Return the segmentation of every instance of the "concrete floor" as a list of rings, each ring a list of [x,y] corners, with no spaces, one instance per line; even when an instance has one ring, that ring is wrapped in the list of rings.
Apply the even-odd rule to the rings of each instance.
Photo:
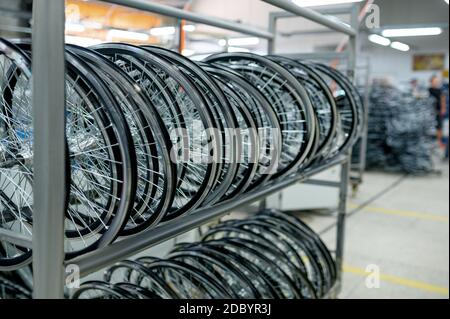
[[[349,199],[349,209],[350,215],[347,220],[343,283],[340,298],[449,298],[449,164],[439,165],[443,175],[414,177],[382,173],[366,173],[364,182],[355,196]],[[335,229],[331,229],[322,235],[330,247],[334,247]],[[313,218],[312,223],[315,229],[320,230],[320,225],[326,225],[326,222]],[[363,209],[358,211],[358,206],[373,198],[376,193],[380,195]],[[352,210],[357,212],[351,214]]]

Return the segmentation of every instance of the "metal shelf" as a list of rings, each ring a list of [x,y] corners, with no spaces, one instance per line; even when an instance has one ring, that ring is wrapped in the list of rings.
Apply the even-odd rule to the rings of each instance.
[[[350,36],[357,36],[357,30],[343,23],[330,18],[320,13],[313,10],[307,8],[301,7],[290,1],[286,0],[261,0],[267,3],[280,8],[297,16],[303,17],[309,20],[317,23],[327,27],[338,32],[343,33]]]
[[[150,12],[198,23],[237,32],[262,38],[271,39],[275,36],[273,33],[248,25],[232,21],[190,12],[185,10],[179,9],[149,1],[141,0],[107,0],[106,2]]]
[[[33,58],[33,77],[40,80],[33,82],[33,104],[36,111],[34,120],[35,162],[34,197],[35,211],[32,244],[33,248],[34,298],[63,298],[64,276],[64,210],[62,203],[65,168],[63,164],[65,155],[64,138],[65,122],[64,101],[65,84],[64,67],[64,0],[33,0],[33,24],[32,28],[33,42],[32,52]],[[76,263],[80,266],[82,274],[90,273],[137,252],[201,225],[238,207],[261,199],[288,186],[305,180],[324,169],[323,167],[276,183],[232,201],[228,201],[216,206],[198,210],[193,214],[165,224],[132,237],[117,242],[103,249],[70,261],[71,264]],[[269,53],[273,52],[276,35],[276,24],[270,19],[270,31],[263,30],[231,21],[198,14],[141,0],[110,0],[108,2],[229,30],[268,39],[269,43]],[[356,30],[312,10],[298,7],[287,1],[262,0],[297,15],[326,26],[334,30],[350,35],[349,59],[354,62],[355,54]],[[340,270],[342,263],[347,190],[350,156],[345,156],[329,163],[325,167],[342,165],[341,175],[337,235],[336,262]],[[11,234],[0,233],[1,238],[13,238],[30,242],[25,238],[19,238]]]
[[[323,165],[318,168],[313,168],[301,174],[268,185],[237,198],[226,201],[214,206],[202,208],[195,211],[189,215],[181,217],[152,229],[142,232],[132,237],[126,238],[107,247],[66,262],[68,264],[76,264],[80,269],[81,275],[83,276],[102,269],[107,266],[136,254],[155,245],[191,230],[220,217],[238,208],[255,202],[296,183],[302,182],[314,175],[322,171],[334,166],[347,163],[350,159],[346,156],[340,156],[340,157]]]

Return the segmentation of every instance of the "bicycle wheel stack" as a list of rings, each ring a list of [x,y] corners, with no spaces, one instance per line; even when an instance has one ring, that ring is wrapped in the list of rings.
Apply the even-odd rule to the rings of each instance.
[[[188,214],[195,214],[196,210],[228,201],[311,168],[316,168],[349,150],[360,134],[365,111],[355,88],[345,76],[328,66],[274,56],[265,57],[247,53],[225,53],[211,56],[201,63],[196,63],[176,53],[157,47],[110,43],[87,48],[70,45],[66,46],[66,141],[67,163],[65,234],[66,260],[107,246],[119,238],[130,236]],[[31,73],[30,44],[12,43],[0,38],[0,228],[5,232],[32,236],[33,216],[33,113],[39,112],[39,105],[31,105]],[[165,288],[168,280],[181,280],[189,275],[179,268],[180,263],[189,269],[205,261],[195,255],[218,250],[214,242],[230,241],[229,254],[236,254],[241,246],[256,251],[280,234],[267,223],[278,218],[283,221],[286,231],[296,231],[292,225],[298,223],[275,214],[265,223],[257,216],[248,223],[236,222],[211,231],[204,243],[174,251],[170,261],[152,261],[147,284],[160,288],[142,293],[163,297],[184,296],[185,291],[170,291]],[[262,264],[273,266],[273,256],[283,256],[290,264],[265,278],[256,278],[252,288],[245,291],[248,296],[310,297],[321,296],[333,280],[333,270],[321,263],[330,262],[315,249],[309,257],[321,259],[314,265],[304,265],[300,254],[307,254],[313,241],[297,242],[293,237],[282,253],[275,246],[262,257],[255,256]],[[31,262],[32,249],[6,239],[0,242],[0,271],[16,270]],[[124,295],[140,294],[129,284],[110,283],[102,289]],[[227,277],[210,280],[202,293],[213,294],[217,287],[232,280]],[[239,266],[245,256],[236,256],[235,266],[237,278],[250,269]],[[282,276],[286,286],[266,289],[275,276]],[[224,264],[209,270],[211,275],[218,276]],[[126,266],[134,276],[143,266]],[[233,297],[238,287],[227,287],[228,294]],[[185,250],[195,256],[182,255]],[[210,255],[217,258],[219,252]]]
[[[105,299],[116,298],[135,298],[139,299],[158,298],[207,299],[211,298],[254,299],[268,298],[272,299],[313,298],[323,297],[334,285],[336,278],[336,267],[326,246],[314,232],[297,218],[275,211],[263,211],[248,219],[227,221],[211,228],[203,237],[202,242],[183,244],[178,244],[165,259],[150,257],[142,257],[132,261],[122,261],[109,268],[104,275],[104,281],[87,281],[74,293],[73,298]]]

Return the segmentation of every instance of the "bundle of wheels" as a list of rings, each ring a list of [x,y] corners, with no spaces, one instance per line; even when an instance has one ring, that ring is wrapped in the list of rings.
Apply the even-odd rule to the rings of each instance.
[[[11,298],[20,299],[30,299],[32,295],[32,291],[30,287],[27,283],[29,281],[25,281],[23,277],[17,270],[13,272],[4,272],[0,273],[0,299],[13,299]]]
[[[433,155],[436,147],[435,138],[435,113],[433,107],[433,99],[415,97],[409,92],[404,92],[395,87],[382,83],[374,83],[370,96],[371,107],[368,116],[369,120],[368,125],[369,129],[367,151],[367,167],[371,169],[380,169],[391,172],[404,172],[410,174],[425,174],[434,170]]]
[[[203,237],[201,242],[177,245],[165,259],[150,257],[142,257],[134,261],[125,261],[117,263],[105,272],[103,281],[87,281],[74,293],[73,298],[184,298],[188,299],[203,298],[283,298],[314,298],[323,297],[334,285],[336,278],[336,267],[326,246],[312,230],[297,218],[275,211],[262,211],[251,218],[242,220],[229,220],[210,229]]]
[[[107,246],[121,236],[129,236],[192,212],[199,208],[230,200],[283,178],[322,164],[349,149],[357,138],[364,111],[352,85],[343,75],[326,66],[295,61],[276,56],[264,57],[246,53],[213,55],[201,63],[196,63],[174,52],[157,47],[112,43],[86,48],[70,45],[66,46],[66,145],[67,161],[65,245],[67,259]],[[28,237],[32,236],[33,210],[33,109],[31,102],[31,47],[29,43],[13,43],[0,39],[0,230]],[[17,269],[31,261],[31,249],[5,239],[0,242],[0,270]]]

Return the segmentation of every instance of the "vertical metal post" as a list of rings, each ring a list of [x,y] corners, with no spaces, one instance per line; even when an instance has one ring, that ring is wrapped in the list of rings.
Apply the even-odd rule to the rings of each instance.
[[[273,37],[268,39],[268,54],[274,54],[275,52],[276,43],[277,33],[277,17],[276,13],[272,12],[269,15],[269,32],[273,34]]]
[[[359,157],[359,163],[360,181],[362,182],[364,172],[366,168],[366,156],[367,152],[368,132],[369,109],[370,99],[370,73],[371,71],[369,59],[367,59],[366,75],[365,80],[365,86],[364,107],[365,111],[364,122],[364,126],[361,138],[360,152]]]
[[[349,152],[347,159],[341,166],[340,180],[339,199],[338,212],[337,216],[336,253],[337,278],[339,284],[342,278],[343,259],[344,253],[345,231],[345,224],[347,209],[347,204],[348,186],[350,170],[351,162],[351,152]]]
[[[179,19],[178,19],[176,23],[175,29],[174,42],[174,49],[180,54],[182,54],[182,50],[184,49],[184,38],[183,40],[184,34],[183,27],[184,23],[183,20]]]
[[[357,54],[358,38],[359,22],[358,18],[359,14],[359,6],[360,5],[356,4],[352,6],[351,13],[351,27],[358,32],[353,35],[349,35],[349,40],[347,49],[348,53],[348,74],[347,74],[350,79],[354,81],[355,79],[356,67],[357,63],[356,58]]]
[[[32,48],[33,90],[34,159],[34,181],[33,194],[34,198],[33,233],[33,254],[34,298],[43,298],[54,299],[63,297],[64,279],[64,228],[65,150],[65,73],[64,38],[65,4],[64,0],[33,0]]]

